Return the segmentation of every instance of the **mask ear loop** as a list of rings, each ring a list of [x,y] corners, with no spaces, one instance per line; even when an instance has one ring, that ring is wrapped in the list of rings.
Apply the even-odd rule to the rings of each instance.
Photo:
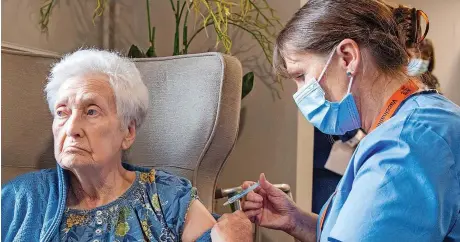
[[[322,71],[317,81],[318,83],[322,80],[323,76],[325,73],[327,69],[327,68],[331,62],[332,60],[332,56],[333,58],[334,54],[336,51],[337,46],[335,46],[332,51],[327,61],[325,66]]]
[[[348,70],[347,75],[350,79],[348,87],[347,94],[350,93],[352,84],[353,82],[354,77],[350,71],[349,72]]]

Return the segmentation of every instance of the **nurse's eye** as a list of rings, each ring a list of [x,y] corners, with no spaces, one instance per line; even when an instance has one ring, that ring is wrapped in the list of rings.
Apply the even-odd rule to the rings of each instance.
[[[305,75],[303,74],[297,76],[295,76],[294,79],[296,82],[300,82],[305,80]]]

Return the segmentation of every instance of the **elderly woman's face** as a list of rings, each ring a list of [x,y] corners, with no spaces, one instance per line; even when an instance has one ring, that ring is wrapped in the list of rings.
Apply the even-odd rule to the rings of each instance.
[[[53,125],[54,143],[55,157],[60,166],[67,169],[81,168],[87,166],[103,166],[113,162],[120,162],[122,149],[127,149],[132,144],[126,142],[126,138],[129,134],[128,129],[122,129],[121,123],[117,114],[114,93],[105,75],[91,75],[83,77],[73,78],[63,83],[58,92],[58,96],[55,106],[55,111]]]

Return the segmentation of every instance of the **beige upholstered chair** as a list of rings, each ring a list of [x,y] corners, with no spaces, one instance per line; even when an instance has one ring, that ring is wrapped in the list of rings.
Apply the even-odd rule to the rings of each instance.
[[[150,110],[145,122],[138,133],[134,146],[128,153],[129,162],[140,166],[160,168],[190,179],[198,189],[200,197],[207,208],[213,211],[213,200],[217,177],[235,143],[238,130],[240,107],[242,70],[238,59],[217,53],[202,54],[150,59],[138,59],[136,63],[150,92]],[[53,153],[53,141],[51,129],[52,120],[44,96],[43,89],[51,64],[56,61],[55,57],[32,54],[9,50],[2,50],[2,158],[2,184],[20,174],[44,168],[55,167],[55,161]]]

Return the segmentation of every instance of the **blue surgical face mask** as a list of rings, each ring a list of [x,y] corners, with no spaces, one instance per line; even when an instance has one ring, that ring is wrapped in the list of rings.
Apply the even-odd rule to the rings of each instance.
[[[343,99],[339,102],[331,102],[325,99],[325,93],[319,84],[326,70],[330,63],[335,52],[335,48],[334,48],[319,78],[317,79],[313,78],[296,92],[293,97],[298,107],[306,119],[322,132],[326,134],[335,135],[342,135],[349,131],[357,129],[361,127],[361,122],[356,104],[353,97],[350,92],[353,79],[351,76],[347,93]]]
[[[428,71],[428,68],[430,63],[428,60],[424,60],[419,58],[414,58],[410,60],[407,69],[407,74],[410,76],[415,76],[413,77],[419,76],[423,74]]]

